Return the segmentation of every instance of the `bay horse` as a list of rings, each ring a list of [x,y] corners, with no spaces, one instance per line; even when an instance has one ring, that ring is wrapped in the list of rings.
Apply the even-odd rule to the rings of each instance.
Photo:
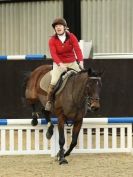
[[[53,109],[52,113],[57,116],[58,120],[59,142],[60,149],[58,153],[58,156],[59,164],[64,164],[69,162],[64,158],[69,155],[70,155],[71,152],[76,145],[77,143],[78,136],[82,125],[83,119],[84,118],[86,114],[88,109],[94,111],[100,108],[100,96],[99,98],[101,87],[101,73],[99,73],[95,71],[90,68],[91,69],[81,71],[74,74],[68,79],[67,83],[61,92],[57,95],[55,93],[55,97],[53,105]],[[25,94],[26,99],[33,109],[32,116],[33,120],[31,124],[36,125],[37,123],[38,114],[37,114],[35,106],[38,101],[42,104],[43,108],[42,111],[44,115],[46,118],[48,125],[48,127],[46,135],[49,140],[53,134],[54,126],[51,121],[51,113],[47,111],[45,111],[45,107],[47,94],[45,91],[40,88],[40,82],[42,77],[53,68],[52,67],[51,65],[42,65],[33,70],[27,80]],[[73,121],[72,140],[68,150],[66,152],[63,148],[65,143],[64,130],[64,124],[69,120]]]

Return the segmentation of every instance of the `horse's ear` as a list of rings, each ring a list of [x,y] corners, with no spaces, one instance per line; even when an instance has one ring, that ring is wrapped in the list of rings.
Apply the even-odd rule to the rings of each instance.
[[[93,68],[89,68],[88,71],[88,76],[97,76],[97,73]]]
[[[96,77],[99,76],[99,77],[103,76],[105,69],[102,69],[102,70],[98,72],[93,69],[94,68],[89,68],[88,71],[88,76],[92,76]]]
[[[100,77],[104,75],[105,69],[102,69],[102,70],[98,72],[98,74]]]

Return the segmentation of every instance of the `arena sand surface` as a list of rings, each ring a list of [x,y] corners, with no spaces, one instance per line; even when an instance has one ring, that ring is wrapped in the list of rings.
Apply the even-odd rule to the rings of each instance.
[[[67,159],[69,163],[66,165],[59,165],[55,158],[52,158],[48,155],[39,155],[7,156],[0,156],[0,177],[133,177],[133,154],[128,154],[122,153],[120,154],[85,154],[81,155],[77,154],[73,154],[70,156],[65,159]]]

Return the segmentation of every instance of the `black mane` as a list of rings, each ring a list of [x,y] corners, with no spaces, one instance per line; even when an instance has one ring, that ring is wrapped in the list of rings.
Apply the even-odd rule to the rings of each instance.
[[[98,77],[99,75],[99,73],[92,68],[88,68],[90,69],[80,70],[82,71],[78,72],[79,74],[84,73],[88,73],[88,76],[91,77]]]

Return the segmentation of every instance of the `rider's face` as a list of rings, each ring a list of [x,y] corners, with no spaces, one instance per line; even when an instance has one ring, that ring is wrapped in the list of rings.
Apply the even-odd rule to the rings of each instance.
[[[55,26],[55,31],[57,35],[62,35],[65,31],[65,27],[63,25],[59,24],[58,24],[56,25]]]

